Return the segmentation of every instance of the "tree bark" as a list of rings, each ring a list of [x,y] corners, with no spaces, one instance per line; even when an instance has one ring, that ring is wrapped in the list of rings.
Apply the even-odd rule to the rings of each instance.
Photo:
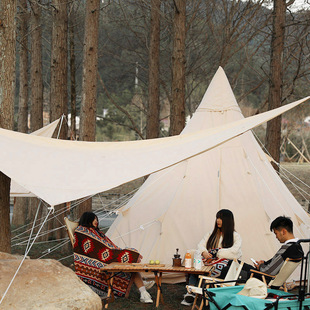
[[[273,26],[271,46],[270,76],[269,87],[269,97],[268,110],[270,110],[281,106],[282,97],[283,59],[284,46],[285,26],[285,20],[286,4],[284,0],[274,0],[273,17]],[[278,163],[280,159],[281,128],[281,117],[280,115],[267,123],[266,140],[266,148],[273,159]],[[278,170],[278,166],[273,165],[276,170]]]
[[[50,118],[51,122],[59,118],[63,115],[67,115],[68,111],[67,103],[68,105],[68,60],[67,62],[68,54],[67,42],[68,36],[68,7],[67,1],[59,0],[53,0],[53,5],[52,18],[53,22],[52,27],[52,39],[51,62],[51,77],[50,100],[51,111]],[[67,139],[67,126],[63,122],[59,137],[61,139]]]
[[[19,35],[20,39],[19,54],[19,66],[20,80],[19,99],[18,122],[18,132],[28,133],[28,23],[29,17],[28,13],[27,0],[19,0],[20,13],[19,16],[20,23],[19,24]]]
[[[160,105],[159,98],[160,94],[159,83],[159,71],[160,61],[159,57],[160,53],[160,10],[161,0],[151,0],[151,30],[150,37],[149,60],[149,71],[148,102],[148,107],[146,129],[146,138],[148,139],[155,138],[159,137],[159,128],[160,119],[159,121]]]
[[[96,129],[96,109],[97,87],[98,52],[99,18],[100,0],[87,0],[86,3],[85,31],[84,38],[83,63],[82,95],[81,110],[80,115],[81,119],[80,124],[80,140],[85,141],[95,141]],[[90,198],[79,206],[79,210],[78,215],[81,215],[84,211],[88,211],[92,209],[92,202]]]
[[[31,13],[31,64],[30,68],[31,90],[30,101],[31,101],[30,124],[30,131],[32,132],[37,130],[43,127],[43,88],[42,65],[42,36],[41,15],[41,11],[40,0],[30,2],[32,15]]]
[[[71,112],[71,121],[70,128],[71,126],[70,138],[73,140],[77,139],[76,138],[76,76],[75,78],[76,72],[75,52],[74,33],[75,30],[74,25],[74,20],[73,11],[70,16],[69,23],[69,44],[70,66],[70,86],[71,90],[70,94]]]
[[[51,62],[51,78],[50,101],[51,112],[50,117],[51,122],[59,118],[63,115],[67,116],[68,112],[68,54],[68,2],[61,0],[52,0],[53,5],[52,18],[53,22],[52,27],[52,39]],[[53,220],[49,221],[48,226],[49,230],[58,228],[63,225],[63,221],[64,213],[60,216],[56,216]],[[62,238],[66,234],[65,229],[59,229],[48,234],[48,239],[50,240]],[[58,138],[66,140],[68,135],[67,124],[63,121],[59,136]],[[55,214],[59,210],[64,208],[66,204],[63,204],[55,206]]]
[[[25,0],[19,0],[19,56],[19,77],[20,83],[19,94],[18,117],[18,132],[28,133],[28,66],[28,25],[29,17],[27,1]],[[17,226],[24,225],[27,213],[28,205],[28,198],[16,198],[14,201],[14,206],[13,210],[12,223],[13,226]]]
[[[30,31],[31,35],[30,42],[31,40],[30,47],[30,117],[30,132],[33,132],[43,127],[43,82],[42,45],[42,28],[41,21],[42,15],[41,0],[28,2],[31,8],[30,25]],[[27,198],[27,213],[25,219],[26,224],[33,221],[37,208],[39,203],[39,199],[35,198]],[[20,206],[19,201],[17,204],[17,208],[21,207]]]
[[[14,103],[15,83],[15,72],[16,56],[15,52],[16,44],[16,29],[15,20],[17,8],[16,0],[2,0],[0,3],[1,21],[0,26],[0,106],[0,127],[7,129],[13,130]],[[10,179],[0,171],[0,251],[11,253],[11,241],[10,218]]]
[[[185,125],[185,69],[186,65],[185,52],[186,26],[186,0],[174,0],[174,9],[173,32],[173,41],[172,64],[172,99],[170,111],[170,135],[178,135],[183,129]]]

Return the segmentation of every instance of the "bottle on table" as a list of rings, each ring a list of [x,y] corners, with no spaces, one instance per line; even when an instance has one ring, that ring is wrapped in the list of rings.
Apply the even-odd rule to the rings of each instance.
[[[199,250],[196,250],[194,256],[194,268],[200,270],[201,270],[202,266],[202,258],[201,254]]]
[[[192,266],[192,262],[191,255],[189,251],[188,250],[185,256],[185,263],[184,261],[185,268],[191,268]]]

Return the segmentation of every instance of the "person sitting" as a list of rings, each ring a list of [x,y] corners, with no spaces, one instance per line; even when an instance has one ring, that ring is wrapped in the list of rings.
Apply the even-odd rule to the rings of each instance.
[[[216,277],[224,279],[226,274],[233,259],[240,259],[242,255],[241,247],[242,241],[241,237],[235,230],[235,226],[233,213],[227,209],[220,209],[216,215],[216,219],[213,231],[206,234],[198,245],[198,249],[202,256],[205,265],[212,265],[216,268],[211,272],[211,277]],[[194,302],[195,295],[190,293],[186,293],[181,303],[183,305],[189,306]],[[189,285],[198,286],[198,276],[190,273],[189,280]]]
[[[283,216],[279,216],[271,223],[270,228],[274,233],[279,242],[283,244],[280,248],[272,258],[266,261],[262,260],[256,261],[256,264],[254,264],[254,268],[262,272],[273,276],[277,274],[280,270],[286,259],[288,258],[296,260],[301,260],[303,256],[303,251],[301,245],[297,243],[298,239],[294,237],[293,230],[293,223],[291,219],[287,217]],[[240,274],[242,279],[246,280],[250,277],[253,266],[245,263]],[[254,274],[254,277],[259,277],[259,275]]]
[[[100,268],[112,262],[133,263],[141,260],[142,256],[134,249],[122,249],[116,245],[102,232],[98,228],[99,221],[97,216],[92,212],[84,212],[79,221],[79,226],[76,228],[74,236],[74,259],[75,271],[79,278],[88,285],[99,295],[104,296],[108,288],[107,283],[100,273]],[[130,286],[132,282],[136,285],[140,292],[140,301],[143,303],[152,303],[153,301],[145,286],[140,273],[126,273],[122,272],[117,274],[114,278],[113,285],[113,291],[114,295],[121,297],[129,295]],[[149,289],[154,283],[154,281],[147,283]]]

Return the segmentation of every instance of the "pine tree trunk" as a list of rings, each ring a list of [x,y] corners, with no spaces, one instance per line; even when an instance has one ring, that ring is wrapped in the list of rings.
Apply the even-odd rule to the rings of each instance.
[[[12,220],[12,225],[15,227],[22,226],[20,225],[25,225],[27,221],[28,210],[29,204],[29,198],[25,198],[19,197],[21,198],[15,198],[14,201],[13,213]]]
[[[160,8],[161,0],[151,0],[151,30],[150,37],[149,60],[149,79],[148,96],[149,98],[148,103],[148,107],[146,129],[146,138],[148,139],[155,138],[159,137],[159,126],[160,122],[159,118],[160,106],[159,98],[160,94],[159,85],[159,71],[160,62],[159,58],[160,50]]]
[[[83,65],[82,95],[81,111],[80,115],[81,119],[80,126],[80,140],[87,141],[95,141],[96,127],[96,109],[97,87],[98,52],[98,36],[99,18],[100,0],[87,0],[86,3],[85,31],[84,38]],[[84,212],[92,209],[92,200],[90,199],[79,205],[78,217]]]
[[[42,15],[41,0],[29,2],[31,9],[30,24],[31,28],[30,49],[30,93],[30,132],[33,132],[43,127],[43,88],[42,49],[42,28],[41,19]],[[25,221],[31,225],[39,203],[39,199],[35,198],[27,198],[28,202],[28,207]]]
[[[86,0],[86,10],[85,29],[84,40],[83,63],[82,97],[81,110],[80,139],[84,141],[95,141],[96,125],[96,111],[97,89],[97,80],[98,58],[98,34],[99,18],[100,0]]]
[[[283,71],[282,67],[283,61],[285,26],[285,21],[286,3],[282,0],[274,0],[273,19],[273,26],[271,46],[270,78],[269,85],[269,99],[268,110],[274,109],[282,105],[282,81]],[[280,115],[267,123],[266,140],[266,147],[271,156],[275,161],[279,162],[280,158],[281,129],[281,117]],[[274,165],[274,168],[278,170],[278,166]]]
[[[53,0],[53,9],[52,16],[53,14],[52,35],[51,68],[51,79],[50,102],[51,111],[50,120],[53,121],[59,118],[63,115],[68,115],[68,82],[67,84],[68,76],[68,50],[67,46],[68,42],[68,2],[61,0]],[[49,221],[48,229],[56,229],[63,225],[64,212],[62,215]],[[64,237],[66,234],[65,229],[60,229],[48,234],[48,239],[58,239]],[[68,132],[66,123],[64,121],[61,128],[59,138],[62,139],[67,139]],[[65,204],[55,206],[55,214],[59,210],[65,208]]]
[[[77,139],[76,138],[76,80],[75,76],[76,74],[75,53],[74,32],[75,31],[74,26],[74,15],[73,11],[70,15],[70,17],[69,24],[70,22],[69,31],[69,44],[70,66],[70,82],[71,82],[70,86],[71,90],[70,94],[71,94],[70,98],[71,106],[71,121],[70,128],[71,126],[70,138],[73,140]]]
[[[20,57],[19,66],[20,80],[19,99],[18,122],[18,132],[28,133],[28,19],[29,21],[28,15],[27,0],[19,0],[20,11],[19,18],[19,39],[20,37],[19,44],[19,59]]]
[[[1,0],[0,5],[1,18],[0,33],[0,115],[0,127],[13,130],[14,103],[15,83],[15,71],[16,57],[15,53],[16,35],[15,23],[16,13],[16,0]],[[0,171],[0,251],[11,253],[11,241],[10,218],[10,179]]]
[[[186,63],[185,54],[186,25],[186,0],[174,0],[173,39],[172,66],[172,99],[170,113],[170,135],[178,135],[183,129],[185,125],[185,67]]]
[[[53,22],[52,27],[52,39],[51,62],[51,76],[50,99],[51,114],[50,117],[51,122],[61,117],[62,114],[67,115],[68,107],[67,108],[68,96],[68,85],[67,81],[68,77],[68,50],[67,46],[68,34],[68,20],[67,1],[59,0],[53,0],[53,7],[52,18]],[[63,122],[59,137],[61,139],[67,139],[67,126]]]
[[[30,2],[32,8],[31,23],[31,64],[30,68],[31,90],[30,103],[31,101],[30,124],[30,131],[32,132],[37,130],[43,127],[43,88],[42,65],[42,42],[41,11],[41,6],[36,2],[40,2],[40,0],[36,1]]]
[[[27,2],[26,0],[19,0],[19,56],[19,78],[20,82],[19,95],[18,120],[18,132],[28,133],[28,24],[29,18]],[[13,215],[12,220],[12,225],[17,226],[24,225],[26,218],[28,206],[28,198],[16,198],[14,201]]]
[[[10,217],[10,178],[9,178],[1,172],[0,173],[0,187],[1,185],[0,192],[0,252],[5,252],[10,253],[11,251],[11,240]]]

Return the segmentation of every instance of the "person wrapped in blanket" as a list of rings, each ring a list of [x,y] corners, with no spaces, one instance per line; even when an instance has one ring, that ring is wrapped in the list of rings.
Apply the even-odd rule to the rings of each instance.
[[[242,243],[241,237],[235,230],[235,226],[233,213],[227,209],[220,209],[216,215],[216,219],[213,231],[206,234],[197,246],[201,254],[205,265],[213,265],[214,269],[211,274],[212,277],[224,279],[227,273],[233,259],[240,259],[242,255],[241,247]],[[190,293],[186,293],[181,303],[183,305],[189,306],[194,302],[195,295]],[[189,285],[198,286],[198,276],[190,273],[189,280]]]
[[[97,216],[92,212],[84,212],[79,221],[79,226],[76,228],[74,236],[74,259],[75,271],[78,277],[100,296],[104,297],[107,291],[108,287],[104,277],[100,272],[100,268],[107,264],[113,262],[130,263],[139,262],[142,257],[135,249],[122,249],[116,245],[102,232],[98,228],[99,221]],[[136,285],[140,292],[140,301],[143,303],[154,303],[146,288],[150,288],[154,283],[154,281],[146,282],[143,281],[140,273],[126,273],[122,272],[115,276],[113,282],[113,291],[114,295],[119,297],[128,296],[132,281]]]
[[[273,220],[270,226],[270,231],[273,231],[275,235],[278,240],[282,245],[280,248],[272,258],[266,261],[262,260],[258,260],[254,266],[244,263],[243,267],[240,274],[241,278],[241,281],[245,282],[250,276],[252,272],[249,270],[256,269],[261,272],[274,276],[279,272],[286,259],[289,258],[297,261],[301,260],[304,254],[301,245],[297,243],[298,239],[294,237],[293,230],[293,223],[291,219],[284,216],[280,216]],[[254,277],[256,277],[260,279],[260,275],[254,273]]]

